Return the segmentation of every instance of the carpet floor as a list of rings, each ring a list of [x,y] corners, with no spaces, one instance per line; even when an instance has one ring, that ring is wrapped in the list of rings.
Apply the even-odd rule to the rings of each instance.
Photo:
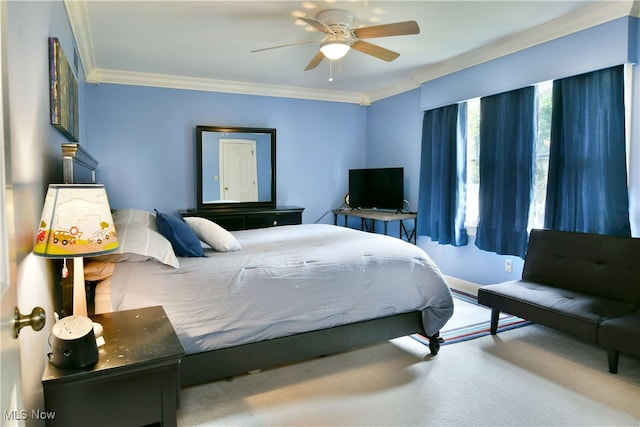
[[[238,377],[230,381],[220,381],[183,389],[178,419],[178,426],[603,426],[640,426],[640,360],[621,355],[618,375],[609,374],[606,351],[548,328],[533,324],[528,326],[443,347],[436,357],[430,356],[428,348],[408,336],[358,350]]]

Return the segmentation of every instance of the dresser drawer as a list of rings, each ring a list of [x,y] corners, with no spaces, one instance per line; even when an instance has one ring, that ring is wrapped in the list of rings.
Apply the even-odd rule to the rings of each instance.
[[[222,227],[230,231],[262,228],[285,225],[293,225],[302,223],[302,213],[305,208],[293,207],[282,207],[271,209],[257,209],[253,210],[241,209],[223,209],[219,211],[213,210],[199,211],[193,210],[179,212],[183,217],[196,216],[206,218],[216,223]]]
[[[301,224],[302,223],[301,212],[289,212],[285,213],[273,213],[261,215],[251,215],[246,217],[246,224],[248,229],[270,227],[275,226]]]

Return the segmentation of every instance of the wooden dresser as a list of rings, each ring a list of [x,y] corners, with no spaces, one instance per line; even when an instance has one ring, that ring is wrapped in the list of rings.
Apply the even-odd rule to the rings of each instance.
[[[194,209],[184,210],[179,212],[182,217],[201,217],[213,221],[222,227],[230,231],[262,228],[285,225],[301,224],[303,208],[294,206],[281,206],[277,207],[265,207],[254,208],[238,207],[240,208],[229,207],[205,209]]]

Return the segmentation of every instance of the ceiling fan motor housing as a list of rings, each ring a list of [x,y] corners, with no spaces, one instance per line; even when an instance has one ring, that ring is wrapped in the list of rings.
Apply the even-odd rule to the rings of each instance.
[[[329,36],[329,41],[342,41],[351,44],[355,41],[355,37],[352,32],[351,27],[353,16],[349,11],[338,9],[328,9],[317,14],[316,18],[334,31],[334,35]]]

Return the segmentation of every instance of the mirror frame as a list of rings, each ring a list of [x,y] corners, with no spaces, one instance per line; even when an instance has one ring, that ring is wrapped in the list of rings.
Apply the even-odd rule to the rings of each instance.
[[[276,129],[271,128],[231,127],[198,125],[196,128],[196,168],[197,174],[196,197],[198,210],[231,210],[257,208],[275,208],[276,204]],[[270,135],[271,188],[270,200],[266,201],[248,202],[233,202],[205,203],[203,200],[202,162],[203,158],[202,142],[204,132],[245,133],[257,133]]]

